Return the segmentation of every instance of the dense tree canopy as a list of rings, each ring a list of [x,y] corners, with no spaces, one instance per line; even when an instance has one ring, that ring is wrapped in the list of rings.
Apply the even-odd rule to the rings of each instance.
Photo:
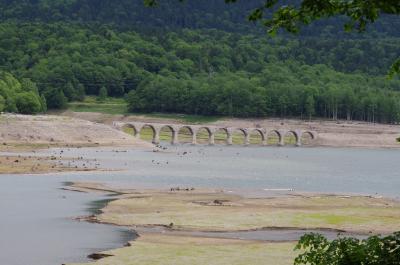
[[[256,8],[252,10],[249,16],[249,21],[262,21],[262,24],[267,28],[268,32],[274,34],[280,29],[284,29],[289,32],[293,33],[297,33],[302,25],[308,25],[317,20],[338,16],[347,17],[345,28],[348,31],[355,29],[359,31],[365,31],[368,24],[375,23],[377,19],[384,15],[400,15],[400,2],[397,0],[355,0],[351,1],[347,0],[294,0],[290,1],[278,0],[265,0],[260,2]],[[400,73],[400,58],[393,63],[388,75],[393,77],[395,73]],[[160,0],[143,0],[147,6],[155,6],[159,4]],[[226,3],[235,3],[240,2],[237,0],[225,0]]]
[[[175,0],[166,0],[161,3],[162,9],[143,8],[143,0],[97,1],[26,0],[18,1],[0,0],[0,68],[9,72],[20,80],[29,79],[36,85],[41,97],[46,99],[48,108],[64,108],[68,101],[82,100],[85,95],[95,95],[121,97],[127,95],[131,111],[151,112],[156,111],[194,113],[209,115],[300,117],[308,118],[313,117],[340,118],[387,122],[397,122],[399,118],[399,99],[400,83],[398,79],[387,81],[384,77],[393,60],[400,55],[400,31],[393,27],[387,27],[387,22],[397,26],[398,20],[386,17],[363,35],[339,33],[343,21],[339,18],[311,25],[312,30],[299,36],[281,35],[272,39],[260,34],[255,26],[245,22],[245,15],[260,4],[259,0],[240,1],[228,11],[223,0],[193,1],[181,5]],[[0,99],[0,106],[5,105],[5,101]],[[187,14],[188,9],[195,17]]]

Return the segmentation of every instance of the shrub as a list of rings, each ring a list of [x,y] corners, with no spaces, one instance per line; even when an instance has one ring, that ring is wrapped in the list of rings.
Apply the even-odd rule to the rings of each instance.
[[[102,102],[106,100],[108,95],[107,90],[104,86],[102,86],[99,91],[98,97],[97,100],[101,102]]]
[[[0,95],[0,112],[2,112],[5,108],[6,104],[5,106],[6,102],[3,96]]]
[[[52,109],[62,109],[67,107],[67,99],[62,91],[53,88],[48,90],[44,93],[46,95],[45,96],[47,104],[47,108]]]
[[[296,247],[297,250],[301,250],[305,251],[296,258],[294,264],[299,265],[370,265],[400,265],[400,231],[391,235],[385,237],[373,236],[363,240],[352,238],[341,238],[331,241],[327,240],[323,235],[313,233],[304,235],[300,240]]]
[[[17,93],[16,101],[16,105],[19,112],[25,114],[34,114],[40,112],[42,109],[42,105],[39,97],[33,92],[26,92],[18,94]]]

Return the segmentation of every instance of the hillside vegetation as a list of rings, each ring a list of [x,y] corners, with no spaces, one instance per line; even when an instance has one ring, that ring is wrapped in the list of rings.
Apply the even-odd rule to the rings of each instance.
[[[394,59],[400,56],[398,30],[387,25],[398,25],[398,18],[386,17],[364,35],[337,33],[342,26],[341,19],[325,21],[313,25],[299,36],[281,35],[272,39],[261,33],[261,28],[246,22],[246,13],[257,5],[258,1],[250,1],[228,6],[221,1],[210,1],[204,2],[190,1],[186,4],[180,4],[175,1],[165,1],[159,9],[146,9],[139,0],[101,1],[44,1],[4,1],[0,2],[0,66],[2,70],[13,74],[17,79],[31,79],[51,109],[66,107],[66,101],[82,101],[86,95],[98,95],[127,98],[129,112],[161,112],[248,117],[261,116],[310,118],[314,116],[337,119],[342,118],[391,123],[400,121],[400,83],[399,79],[387,80],[385,75]]]

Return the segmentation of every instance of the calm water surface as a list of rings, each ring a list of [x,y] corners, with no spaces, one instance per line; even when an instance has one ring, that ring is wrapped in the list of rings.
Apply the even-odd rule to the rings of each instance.
[[[70,164],[77,165],[95,166],[112,169],[120,169],[124,171],[71,173],[42,175],[0,175],[0,264],[11,265],[54,265],[71,262],[84,261],[87,255],[100,250],[118,247],[131,238],[126,229],[103,225],[97,225],[74,221],[72,217],[90,214],[90,202],[106,198],[98,195],[69,192],[60,189],[65,181],[95,181],[104,182],[117,186],[170,188],[174,186],[207,187],[237,190],[251,194],[268,194],[270,189],[293,189],[297,191],[323,192],[378,195],[400,199],[400,151],[382,149],[298,148],[246,147],[219,147],[167,146],[166,153],[137,150],[107,148],[103,149],[55,149],[48,151],[57,156],[83,158]]]

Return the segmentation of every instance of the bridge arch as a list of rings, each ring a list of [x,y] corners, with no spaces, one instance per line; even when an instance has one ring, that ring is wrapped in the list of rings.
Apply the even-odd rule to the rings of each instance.
[[[173,144],[177,144],[178,142],[175,128],[173,126],[169,125],[161,125],[159,129],[159,134],[160,140],[167,140],[167,142],[169,137],[170,139],[170,143]]]
[[[257,128],[253,128],[248,130],[249,138],[249,144],[264,145],[266,144],[266,137],[265,132],[261,129]]]
[[[121,126],[120,127],[122,131],[128,134],[132,135],[136,137],[138,135],[140,128],[138,128],[138,126],[134,124],[130,123],[126,123]]]
[[[300,140],[299,140],[301,145],[307,145],[311,144],[313,140],[315,140],[316,137],[314,133],[310,131],[302,131],[301,133]]]
[[[299,144],[299,136],[297,132],[293,130],[289,130],[285,132],[284,139],[284,145],[294,145],[294,146]]]
[[[232,138],[230,130],[227,128],[221,127],[223,128],[216,128],[215,131],[214,135],[215,135],[214,139],[217,144],[224,144],[231,145],[232,143]]]
[[[248,145],[249,143],[249,134],[247,130],[247,129],[242,128],[238,127],[239,128],[232,128],[231,131],[233,142],[234,143],[245,145]]]
[[[150,140],[152,143],[157,144],[159,143],[159,130],[155,129],[157,128],[151,124],[143,124],[140,129],[139,134],[140,138],[143,140]]]
[[[210,127],[204,126],[200,127],[198,127],[195,131],[196,143],[203,143],[214,144],[214,134],[213,130]]]
[[[176,134],[177,132],[177,138],[179,143],[189,143],[196,144],[196,134],[194,130],[191,126],[187,125],[185,125],[178,128]]]
[[[266,133],[266,143],[269,145],[281,145],[283,137],[280,131],[278,130],[271,130]]]

